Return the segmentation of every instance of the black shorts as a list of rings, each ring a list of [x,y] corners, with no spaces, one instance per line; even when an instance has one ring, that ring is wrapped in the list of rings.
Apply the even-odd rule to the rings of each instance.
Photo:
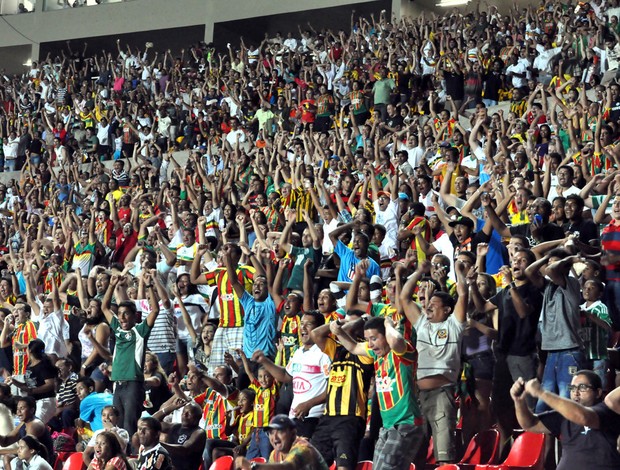
[[[355,469],[357,462],[357,457],[359,448],[359,444],[364,432],[365,427],[365,423],[360,417],[344,416],[322,416],[311,440],[312,445],[319,451],[328,465],[335,461],[337,467],[345,467],[351,469]]]

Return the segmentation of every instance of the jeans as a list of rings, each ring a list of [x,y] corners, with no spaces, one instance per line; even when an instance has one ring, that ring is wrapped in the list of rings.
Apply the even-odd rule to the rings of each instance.
[[[572,378],[576,372],[587,367],[588,363],[584,354],[580,349],[576,348],[567,350],[551,351],[548,354],[543,374],[542,387],[545,391],[549,391],[565,398],[570,398],[570,393],[567,387],[571,384]],[[537,414],[551,409],[541,400],[538,400],[535,411]]]
[[[141,381],[117,381],[114,386],[113,403],[120,413],[119,422],[119,427],[124,428],[131,437],[137,430],[137,423],[143,410],[143,406],[145,395],[144,383]]]
[[[271,452],[273,449],[271,445],[267,431],[263,428],[260,428],[253,430],[252,435],[248,449],[246,454],[246,458],[250,460],[257,457],[262,457],[268,460]]]
[[[11,159],[5,158],[5,165],[6,171],[15,171],[16,167],[16,159]]]
[[[605,391],[607,384],[607,377],[608,359],[600,359],[592,361],[592,370],[601,378],[602,388]]]

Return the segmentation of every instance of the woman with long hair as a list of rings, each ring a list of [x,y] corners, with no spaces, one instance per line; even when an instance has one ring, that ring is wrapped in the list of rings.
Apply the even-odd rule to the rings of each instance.
[[[178,276],[176,281],[175,296],[173,303],[177,324],[178,339],[177,344],[177,363],[179,372],[181,376],[187,374],[187,362],[192,359],[193,346],[192,329],[194,334],[201,329],[203,321],[208,312],[209,308],[203,296],[199,293],[196,285],[191,283],[189,274],[183,273]],[[183,315],[180,303],[183,303],[188,315]]]
[[[107,382],[106,377],[100,371],[98,366],[104,362],[110,360],[109,345],[110,329],[104,318],[100,299],[90,299],[88,302],[88,307],[84,312],[84,325],[78,334],[78,338],[81,344],[81,367],[79,373],[84,376],[90,376],[95,382],[96,391],[100,393],[104,391]]]
[[[39,339],[34,339],[28,343],[28,351],[29,359],[24,378],[24,382],[19,382],[13,379],[12,383],[24,393],[33,397],[36,401],[36,415],[42,422],[46,423],[56,414],[55,384],[57,373],[57,369],[45,352],[45,343]]]
[[[41,442],[32,435],[24,435],[18,442],[17,458],[11,461],[11,470],[16,470],[26,468],[29,470],[52,470],[52,468],[46,460],[47,454],[47,450]]]
[[[95,455],[87,470],[126,470],[130,467],[127,461],[118,439],[114,433],[107,431],[103,431],[97,436],[95,444]]]

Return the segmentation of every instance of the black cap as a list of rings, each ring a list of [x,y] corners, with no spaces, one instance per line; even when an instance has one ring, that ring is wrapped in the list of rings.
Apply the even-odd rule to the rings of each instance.
[[[457,225],[464,225],[469,227],[473,229],[474,225],[474,222],[469,218],[464,216],[460,216],[455,219],[449,222],[449,226],[451,227],[455,227]]]
[[[285,414],[280,414],[275,416],[271,419],[267,429],[275,429],[279,430],[286,429],[292,429],[296,428],[296,423]]]

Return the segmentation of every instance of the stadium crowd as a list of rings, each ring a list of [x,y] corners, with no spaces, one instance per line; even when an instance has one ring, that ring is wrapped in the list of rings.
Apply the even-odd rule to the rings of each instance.
[[[359,460],[372,459],[377,470],[423,468],[431,435],[436,463],[458,462],[463,446],[477,433],[496,425],[505,456],[516,428],[562,438],[563,454],[556,468],[619,468],[620,379],[616,332],[620,327],[620,9],[617,0],[575,4],[555,1],[503,13],[485,2],[418,18],[357,17],[339,31],[303,29],[218,51],[201,42],[175,55],[148,42],[142,50],[116,42],[102,52],[69,43],[62,55],[37,61],[24,76],[0,77],[1,168],[18,176],[0,187],[0,365],[4,371],[0,392],[0,451],[5,468],[51,468],[59,451],[81,451],[88,469],[196,469],[229,454],[242,469],[354,469]]]

